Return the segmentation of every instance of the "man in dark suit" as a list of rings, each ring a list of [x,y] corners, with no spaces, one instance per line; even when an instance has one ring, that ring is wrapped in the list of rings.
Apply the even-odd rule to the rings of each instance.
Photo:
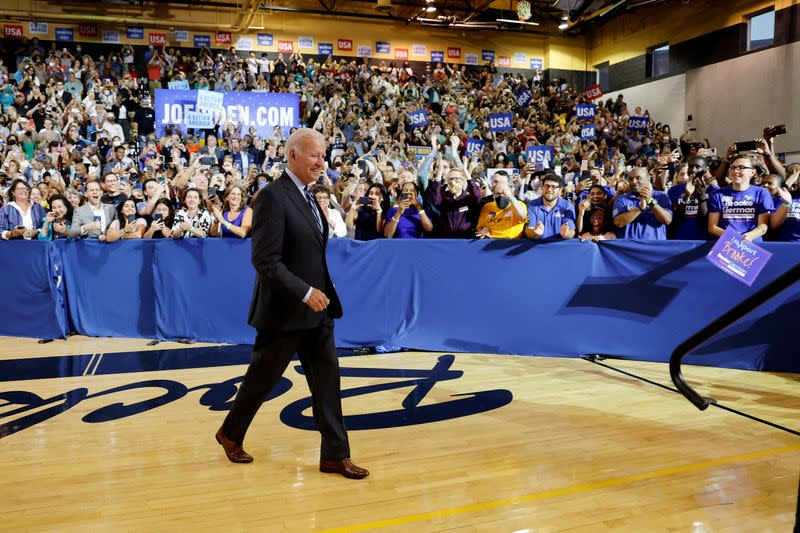
[[[329,274],[326,261],[327,221],[309,188],[325,171],[326,144],[323,136],[312,129],[299,129],[290,136],[285,147],[287,169],[277,180],[260,191],[255,199],[252,235],[252,261],[257,274],[249,315],[249,324],[258,330],[251,361],[232,408],[216,435],[231,462],[246,463],[254,459],[242,449],[245,433],[268,392],[276,385],[295,353],[299,355],[311,392],[315,423],[322,436],[320,470],[354,479],[365,478],[369,472],[351,463],[348,438],[342,415],[339,368],[334,346],[333,319],[342,317],[342,307]]]

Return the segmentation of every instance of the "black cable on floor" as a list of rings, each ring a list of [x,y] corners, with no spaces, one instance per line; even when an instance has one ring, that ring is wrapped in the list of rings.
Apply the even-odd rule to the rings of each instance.
[[[592,355],[590,356],[582,356],[581,358],[595,364],[641,381],[651,384],[678,394],[681,394],[677,389],[662,384],[601,362],[601,359],[608,358],[605,356],[598,356]],[[716,407],[766,425],[789,433],[800,437],[800,432],[755,416],[736,409],[725,406],[718,403],[713,403],[712,406]]]

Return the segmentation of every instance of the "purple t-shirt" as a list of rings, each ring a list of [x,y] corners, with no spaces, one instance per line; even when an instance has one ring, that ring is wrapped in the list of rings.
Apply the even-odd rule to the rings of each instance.
[[[773,240],[785,242],[800,242],[800,197],[793,198],[784,223],[772,233]],[[773,201],[774,205],[773,212],[782,206],[783,200],[778,196],[774,196]]]
[[[718,226],[724,230],[730,227],[741,234],[748,232],[756,228],[758,224],[758,215],[765,213],[771,213],[773,209],[773,200],[766,188],[752,185],[747,189],[743,191],[737,191],[729,186],[710,193],[708,204],[709,213],[721,213]],[[753,242],[761,242],[760,237]]]
[[[411,207],[403,212],[399,219],[393,238],[423,238],[423,231],[421,218],[416,208]],[[388,210],[386,218],[388,224],[396,214],[399,209],[395,206]]]

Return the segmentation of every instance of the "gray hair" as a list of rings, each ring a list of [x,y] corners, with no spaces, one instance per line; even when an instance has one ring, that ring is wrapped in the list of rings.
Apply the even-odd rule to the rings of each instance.
[[[326,138],[319,132],[310,128],[301,128],[296,130],[290,135],[285,144],[284,150],[287,156],[290,150],[295,149],[304,142],[304,140],[311,138],[320,139],[324,142]]]

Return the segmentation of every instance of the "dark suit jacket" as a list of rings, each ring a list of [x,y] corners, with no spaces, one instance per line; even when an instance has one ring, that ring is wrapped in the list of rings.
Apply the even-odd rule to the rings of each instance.
[[[330,277],[326,261],[327,223],[320,207],[317,205],[324,226],[321,234],[309,205],[290,177],[284,172],[279,178],[260,191],[255,199],[252,232],[252,262],[256,271],[256,281],[248,319],[249,324],[258,330],[287,331],[315,328],[327,318],[340,318],[343,314],[341,304]],[[324,312],[316,313],[302,301],[311,286],[324,292],[331,302]]]

